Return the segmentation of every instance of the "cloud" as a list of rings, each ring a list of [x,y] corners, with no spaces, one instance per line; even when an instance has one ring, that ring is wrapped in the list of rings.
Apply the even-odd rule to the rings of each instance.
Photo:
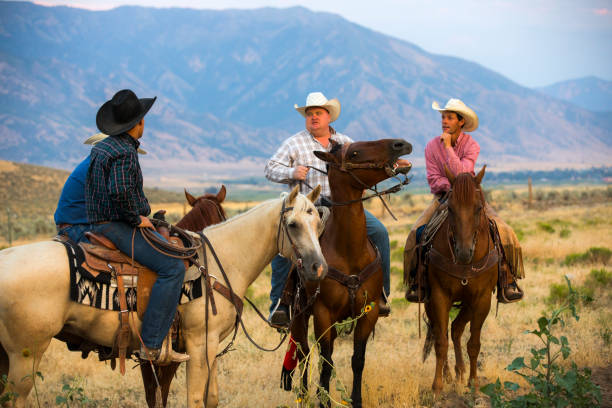
[[[609,14],[612,12],[606,8],[603,8],[599,9],[595,9],[593,10],[596,15],[604,16]]]

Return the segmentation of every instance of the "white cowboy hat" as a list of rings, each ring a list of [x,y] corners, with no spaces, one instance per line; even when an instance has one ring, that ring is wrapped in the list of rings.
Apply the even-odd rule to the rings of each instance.
[[[91,136],[83,142],[85,143],[83,144],[94,145],[109,136],[103,133],[98,133]],[[148,153],[144,150],[138,147],[137,151],[141,154],[146,154]]]
[[[313,107],[320,107],[325,109],[329,112],[330,116],[330,123],[335,121],[339,116],[341,109],[340,102],[336,98],[329,100],[325,97],[323,93],[319,92],[313,92],[308,94],[305,105],[299,108],[297,104],[295,104],[294,107],[302,116],[306,117],[306,109]]]
[[[479,124],[478,117],[475,112],[464,104],[461,100],[457,99],[451,98],[442,109],[439,105],[435,100],[432,104],[433,109],[441,112],[445,111],[449,111],[453,112],[458,113],[463,117],[464,121],[463,131],[469,132],[477,129]]]

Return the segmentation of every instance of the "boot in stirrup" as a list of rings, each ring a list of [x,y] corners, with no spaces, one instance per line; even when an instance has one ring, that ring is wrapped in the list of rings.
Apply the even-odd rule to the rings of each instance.
[[[168,365],[172,363],[180,363],[188,361],[190,358],[189,354],[176,352],[172,348],[171,341],[168,341],[168,337],[166,337],[160,349],[151,349],[142,344],[140,349],[139,358],[142,360],[151,361],[155,364],[161,366]]]

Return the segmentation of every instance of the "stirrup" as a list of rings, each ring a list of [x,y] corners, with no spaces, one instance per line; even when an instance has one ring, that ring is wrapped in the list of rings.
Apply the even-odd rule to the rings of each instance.
[[[427,292],[424,287],[420,287],[420,288],[416,285],[410,287],[406,290],[405,297],[406,300],[413,303],[425,303],[427,300]]]

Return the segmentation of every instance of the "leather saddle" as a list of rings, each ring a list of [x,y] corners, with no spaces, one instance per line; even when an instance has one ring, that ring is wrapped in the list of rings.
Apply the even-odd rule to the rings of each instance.
[[[142,319],[146,310],[149,300],[152,288],[157,278],[157,274],[150,269],[134,260],[129,256],[121,252],[109,239],[102,235],[91,232],[86,232],[85,235],[91,243],[78,243],[83,251],[85,260],[81,266],[88,271],[95,277],[102,273],[111,274],[111,281],[116,281],[119,287],[137,287],[137,312],[140,319]],[[170,237],[167,229],[159,228],[158,231],[163,236],[173,245],[183,247],[182,241],[177,237]],[[186,269],[189,266],[186,260]]]

